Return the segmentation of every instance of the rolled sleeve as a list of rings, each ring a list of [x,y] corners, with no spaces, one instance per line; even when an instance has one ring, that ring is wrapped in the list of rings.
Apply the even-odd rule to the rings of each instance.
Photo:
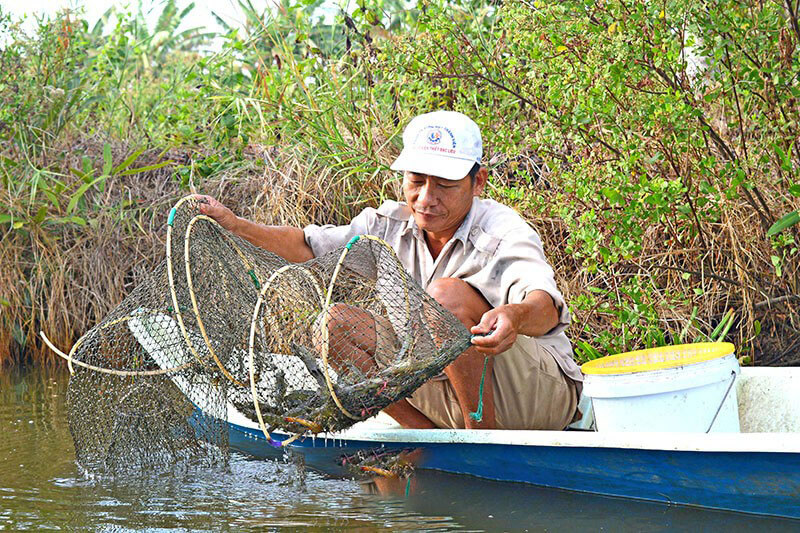
[[[378,220],[375,209],[367,208],[354,218],[350,224],[341,226],[329,225],[308,225],[303,230],[306,244],[310,247],[315,257],[318,257],[347,244],[351,238],[357,235],[374,234]]]
[[[489,283],[483,285],[494,288],[483,294],[494,307],[509,303],[521,303],[530,292],[537,290],[542,290],[550,295],[559,314],[559,324],[546,335],[553,335],[564,331],[570,322],[570,314],[563,296],[557,287],[553,270],[546,260],[541,241],[537,233],[529,227],[525,228],[517,228],[503,236],[485,271],[489,277]]]

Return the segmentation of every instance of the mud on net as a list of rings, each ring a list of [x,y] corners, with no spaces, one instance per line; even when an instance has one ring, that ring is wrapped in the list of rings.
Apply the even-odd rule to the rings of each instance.
[[[371,236],[354,237],[345,247],[304,263],[290,263],[231,234],[197,210],[197,201],[190,196],[177,203],[168,220],[166,258],[117,308],[82,337],[67,355],[72,373],[68,391],[69,422],[79,463],[87,469],[108,471],[169,465],[225,463],[228,456],[228,421],[258,425],[270,445],[281,446],[304,434],[342,430],[407,396],[451,362],[471,344],[469,334],[459,321],[419,288],[386,244]]]

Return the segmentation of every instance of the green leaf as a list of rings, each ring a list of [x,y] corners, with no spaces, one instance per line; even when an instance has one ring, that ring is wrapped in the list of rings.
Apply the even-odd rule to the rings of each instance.
[[[103,160],[104,162],[102,174],[104,175],[110,175],[113,165],[111,147],[110,143],[105,143],[103,147]]]
[[[66,210],[67,214],[69,214],[73,212],[76,206],[79,201],[90,187],[99,182],[106,179],[106,175],[103,175],[91,181],[91,182],[82,184],[79,188],[71,197]]]
[[[129,156],[121,163],[112,170],[111,174],[115,175],[122,171],[126,169],[144,152],[145,148],[140,149],[135,151]]]
[[[120,174],[120,176],[126,176],[148,171],[155,170],[166,166],[173,163],[172,159],[164,162],[134,169],[130,169],[125,171]]]
[[[2,213],[4,214],[0,214],[0,224],[9,223],[13,220],[13,216],[14,215]]]
[[[0,305],[7,306],[5,307],[10,307],[11,303],[7,300],[1,297],[0,298]]]
[[[47,213],[47,207],[45,206],[41,206],[38,210],[36,214],[33,219],[34,224],[41,224],[45,217]]]
[[[794,185],[790,186],[788,190],[789,190],[790,194],[791,194],[796,197],[800,197],[800,184],[792,184]]]
[[[591,360],[599,358],[602,356],[599,351],[587,343],[583,341],[577,341],[576,346],[581,353],[582,351],[583,358],[587,360]]]
[[[85,156],[82,158],[83,174],[79,176],[86,182],[91,181],[91,177],[93,174],[93,170],[90,157]]]
[[[776,147],[776,152],[778,156],[780,161],[780,165],[783,171],[791,172],[792,168],[791,161],[791,152],[788,153],[783,151],[780,147]]]
[[[800,215],[797,210],[795,210],[785,215],[779,220],[772,225],[767,232],[767,236],[771,237],[792,226],[800,222]]]
[[[601,193],[610,201],[613,203],[623,204],[623,198],[621,194],[615,189],[606,187],[606,188],[601,189]]]
[[[773,255],[770,258],[773,265],[775,269],[777,277],[781,277],[782,275],[782,261],[780,257]]]

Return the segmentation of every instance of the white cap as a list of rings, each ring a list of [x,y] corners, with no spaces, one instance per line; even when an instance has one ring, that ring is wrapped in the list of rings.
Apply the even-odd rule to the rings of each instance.
[[[460,180],[465,178],[475,163],[481,164],[482,144],[480,131],[476,123],[464,114],[451,111],[436,111],[416,116],[410,121],[403,133],[403,151],[390,167],[394,171],[407,171],[440,177],[450,180]]]

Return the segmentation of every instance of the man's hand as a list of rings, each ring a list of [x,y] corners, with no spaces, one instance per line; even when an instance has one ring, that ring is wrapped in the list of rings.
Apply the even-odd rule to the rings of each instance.
[[[518,327],[515,322],[515,316],[510,305],[502,305],[483,314],[479,323],[471,328],[471,333],[477,336],[471,341],[478,351],[487,355],[497,355],[509,349],[516,340]]]
[[[193,197],[199,201],[199,209],[201,213],[212,218],[224,228],[229,231],[233,232],[239,219],[232,211],[213,197],[205,195],[196,195]]]
[[[274,253],[292,262],[301,262],[306,261],[314,257],[313,252],[306,243],[302,229],[289,226],[269,226],[255,223],[246,219],[236,216],[231,210],[211,196],[203,195],[193,195],[199,201],[199,209],[201,213],[215,220],[220,226],[259,247]]]
[[[473,344],[479,352],[489,355],[497,355],[509,349],[519,334],[536,337],[544,335],[558,325],[559,313],[551,296],[543,290],[532,290],[521,303],[501,305],[488,311],[483,314],[479,323],[471,328],[470,332],[477,336],[473,338]]]

